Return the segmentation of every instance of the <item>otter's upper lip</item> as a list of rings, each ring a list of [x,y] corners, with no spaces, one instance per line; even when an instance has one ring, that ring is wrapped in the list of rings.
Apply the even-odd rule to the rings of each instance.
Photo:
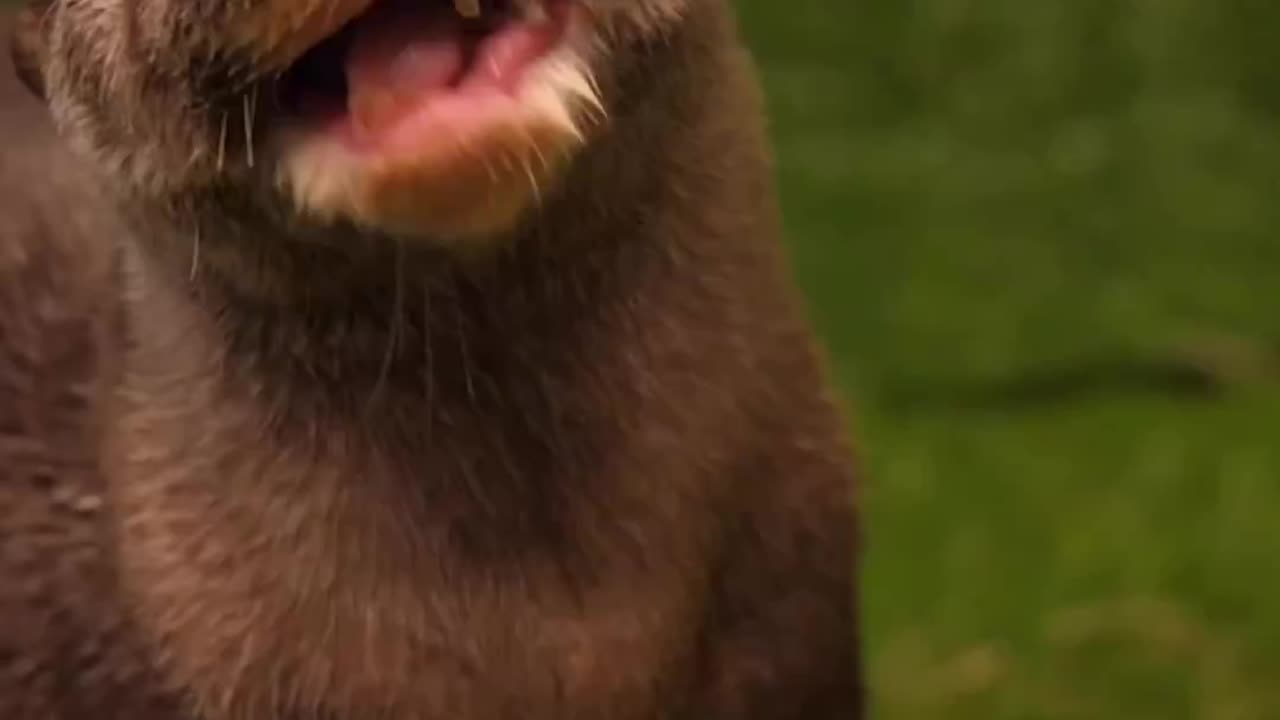
[[[348,23],[371,9],[380,0],[332,0],[328,2],[285,2],[260,2],[252,4],[233,26],[232,35],[238,46],[258,62],[262,70],[281,71],[293,64],[309,50],[337,32]]]
[[[358,16],[308,52],[278,77],[275,93],[292,124],[339,126],[362,136],[409,111],[434,108],[444,110],[446,101],[453,100],[454,112],[470,113],[463,101],[480,99],[493,93],[515,94],[526,71],[559,46],[565,36],[574,4],[571,0],[492,0],[485,10],[474,0],[452,0],[452,9],[445,0],[379,0],[365,13]]]
[[[232,34],[238,45],[268,69],[280,71],[295,63],[307,52],[357,18],[369,12],[383,0],[265,0],[253,4],[233,27]],[[459,15],[468,18],[479,17],[482,12],[481,0],[449,0]],[[441,0],[422,0],[428,3]]]

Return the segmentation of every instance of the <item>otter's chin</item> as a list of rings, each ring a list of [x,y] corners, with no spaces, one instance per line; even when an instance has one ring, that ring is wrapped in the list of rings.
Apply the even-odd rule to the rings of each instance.
[[[274,132],[280,184],[303,214],[326,220],[347,220],[371,229],[406,236],[453,240],[496,235],[516,224],[542,198],[586,140],[585,126],[602,112],[589,67],[580,54],[583,23],[572,0],[515,1],[481,19],[461,17],[450,6],[385,0],[302,57],[282,79],[281,93],[290,111]]]

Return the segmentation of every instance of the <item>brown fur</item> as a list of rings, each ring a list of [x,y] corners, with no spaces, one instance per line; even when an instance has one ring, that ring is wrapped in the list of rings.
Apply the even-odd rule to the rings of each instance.
[[[629,45],[634,67],[613,79],[612,126],[576,160],[557,193],[493,255],[466,259],[405,242],[282,217],[253,195],[202,189],[203,175],[128,168],[166,150],[162,142],[133,152],[115,131],[62,109],[57,126],[94,163],[82,163],[57,147],[36,107],[0,112],[6,138],[24,137],[0,154],[0,716],[7,720],[222,719],[841,720],[862,716],[855,614],[853,486],[844,428],[784,269],[755,83],[722,4],[697,1],[657,45]],[[122,187],[123,217],[100,203],[103,172]]]

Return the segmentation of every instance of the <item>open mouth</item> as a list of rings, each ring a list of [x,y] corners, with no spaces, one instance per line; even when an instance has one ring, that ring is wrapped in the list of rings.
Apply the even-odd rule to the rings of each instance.
[[[604,124],[605,113],[592,76],[589,53],[592,18],[580,0],[344,0],[363,12],[304,52],[281,76],[275,91],[283,114],[273,136],[279,156],[278,179],[302,212],[323,219],[341,218],[384,231],[435,238],[496,236],[539,202],[587,141],[590,130]]]
[[[350,149],[377,148],[400,137],[444,132],[452,135],[483,124],[513,100],[527,71],[556,49],[566,34],[574,7],[573,0],[379,0],[367,11],[307,52],[282,75],[278,87],[280,106],[293,125],[341,139]]]

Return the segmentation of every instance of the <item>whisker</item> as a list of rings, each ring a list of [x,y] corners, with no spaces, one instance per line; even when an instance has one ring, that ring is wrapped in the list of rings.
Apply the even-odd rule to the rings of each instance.
[[[461,293],[459,287],[458,298],[455,302],[455,317],[456,329],[459,340],[459,346],[464,375],[465,385],[468,396],[474,405],[476,398],[475,386],[472,373],[470,353],[467,341],[467,329],[464,325],[463,311],[461,305]],[[455,278],[455,283],[459,282]]]
[[[405,265],[405,246],[402,240],[397,239],[395,243],[396,253],[394,275],[394,295],[391,325],[388,331],[388,337],[377,381],[369,399],[370,409],[376,403],[385,389],[396,351],[401,341],[404,321]]]
[[[254,125],[256,118],[256,92],[251,92],[242,96],[245,142],[246,160],[248,167],[253,168],[255,164],[254,147]]]
[[[192,257],[189,274],[189,280],[193,281],[196,279],[199,267],[201,244],[201,226],[197,224],[194,231]]]
[[[526,154],[521,164],[525,171],[530,183],[532,193],[533,193],[536,205],[540,206],[543,204],[541,190],[536,174],[533,169],[532,162]]]
[[[217,155],[217,170],[219,173],[223,172],[225,164],[226,151],[228,131],[228,114],[224,110],[221,116],[221,122]]]
[[[423,310],[422,329],[424,341],[424,354],[426,425],[426,432],[428,437],[432,436],[435,413],[435,374],[431,327],[431,288],[428,284],[423,291]]]

